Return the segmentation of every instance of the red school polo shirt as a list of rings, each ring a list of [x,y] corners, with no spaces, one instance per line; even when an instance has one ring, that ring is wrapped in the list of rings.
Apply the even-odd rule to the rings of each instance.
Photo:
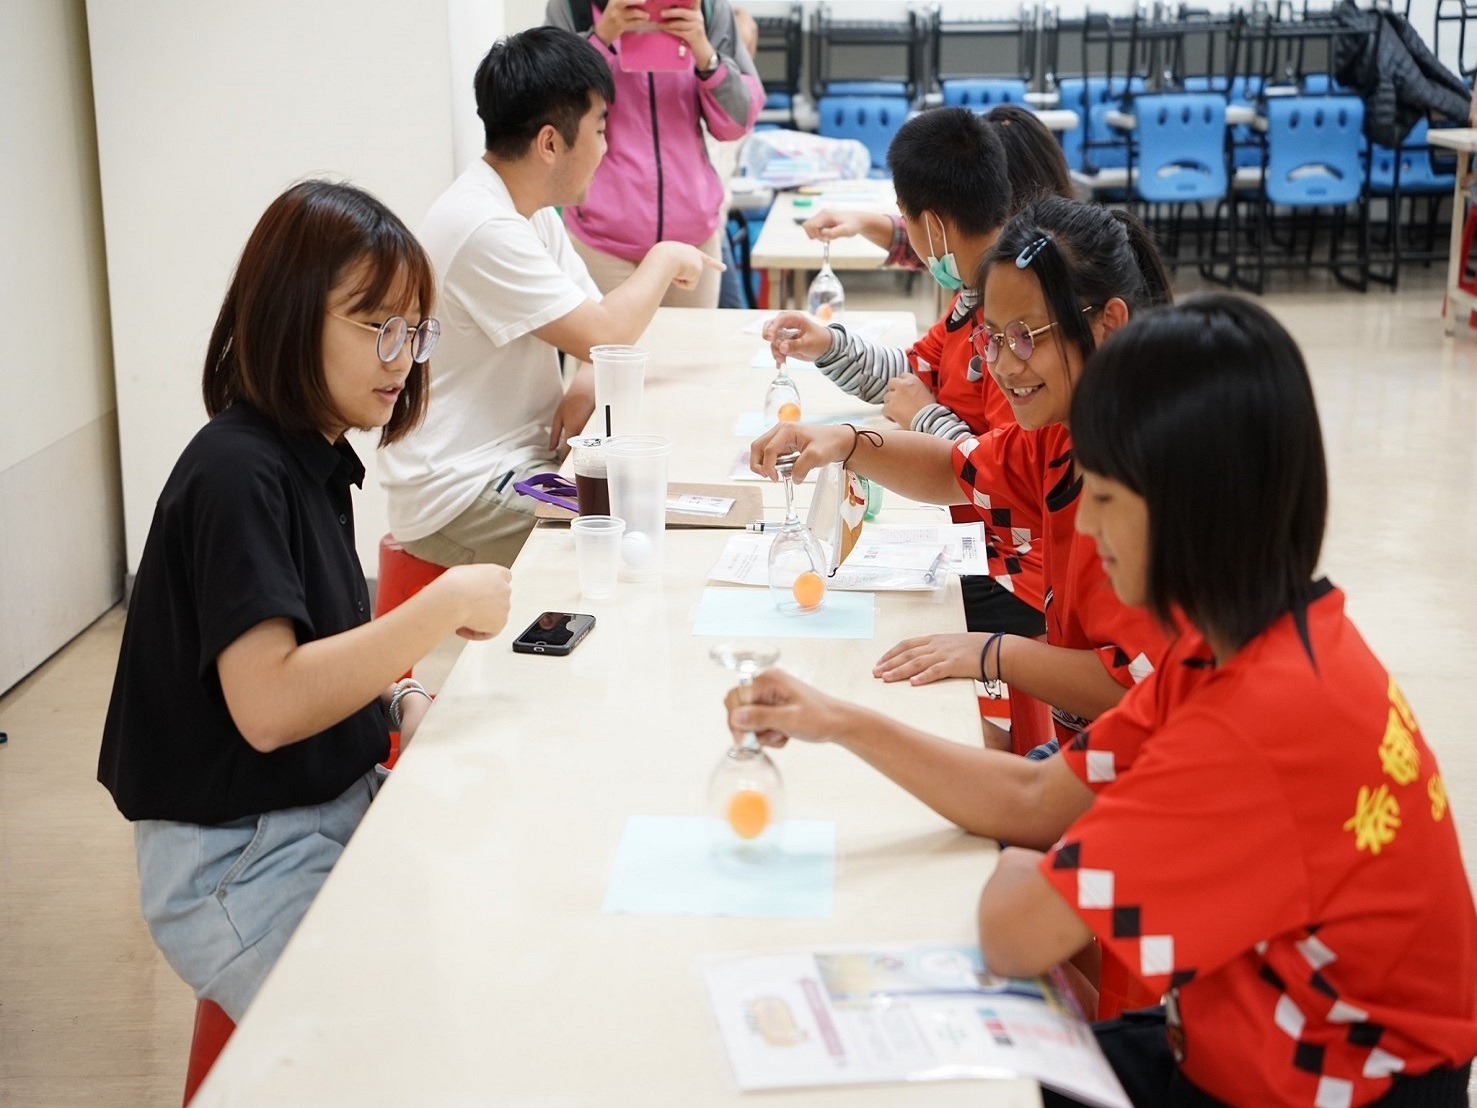
[[[1389,1091],[1392,1076],[1463,1065],[1477,1053],[1477,921],[1440,772],[1400,691],[1344,615],[1344,595],[1323,583],[1300,617],[1282,616],[1166,714],[1126,775],[1116,778],[1043,860],[1040,870],[1117,958],[1153,993],[1169,992],[1170,1036],[1186,1077],[1203,1090],[1232,1104],[1365,1104]]]

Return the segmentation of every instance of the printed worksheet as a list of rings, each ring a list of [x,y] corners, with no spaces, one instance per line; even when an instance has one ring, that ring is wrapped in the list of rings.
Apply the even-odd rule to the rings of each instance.
[[[1084,1102],[1109,1108],[1130,1108],[1129,1101],[1088,1026],[1058,979],[1003,979],[988,972],[976,947],[939,945],[715,956],[702,962],[701,971],[738,1086],[743,1091],[865,1083],[1029,1077]]]

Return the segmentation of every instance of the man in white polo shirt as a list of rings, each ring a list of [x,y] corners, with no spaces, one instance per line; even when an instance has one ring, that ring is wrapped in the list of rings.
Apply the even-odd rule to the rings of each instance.
[[[602,298],[572,247],[555,206],[580,203],[605,152],[605,114],[615,92],[608,68],[579,36],[541,26],[497,42],[480,64],[473,83],[486,134],[486,151],[433,205],[419,234],[439,274],[436,314],[443,330],[432,366],[429,408],[423,426],[381,453],[381,475],[388,494],[391,531],[411,554],[444,566],[478,561],[511,564],[532,525],[532,504],[512,489],[517,480],[552,467],[563,438],[580,433],[594,406],[593,372],[583,364],[564,388],[560,351],[586,363],[593,344],[634,342],[647,327],[670,284],[690,288],[714,261],[687,243],[658,242],[627,281]]]

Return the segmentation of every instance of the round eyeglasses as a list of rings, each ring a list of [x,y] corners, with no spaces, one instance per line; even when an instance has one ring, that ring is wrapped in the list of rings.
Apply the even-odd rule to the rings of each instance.
[[[993,366],[999,359],[1002,343],[1007,344],[1015,357],[1022,362],[1028,361],[1034,352],[1036,338],[1058,325],[1059,321],[1053,321],[1033,329],[1020,319],[1009,323],[1000,331],[992,331],[983,323],[977,323],[970,332],[970,343],[975,352],[989,365]],[[1094,310],[1092,306],[1082,308],[1082,313],[1086,314]]]
[[[390,317],[379,325],[355,320],[335,312],[329,312],[332,316],[359,327],[376,333],[376,352],[379,359],[386,364],[393,362],[410,338],[412,360],[419,365],[428,361],[439,340],[441,330],[439,321],[434,318],[426,318],[412,330],[404,317],[397,315]]]
[[[999,359],[1003,339],[1017,359],[1023,362],[1029,360],[1034,351],[1035,339],[1057,325],[1057,321],[1053,321],[1032,330],[1022,321],[1018,320],[1007,324],[1002,331],[991,331],[983,324],[976,325],[971,331],[970,341],[975,352],[983,358],[987,365],[994,365]]]

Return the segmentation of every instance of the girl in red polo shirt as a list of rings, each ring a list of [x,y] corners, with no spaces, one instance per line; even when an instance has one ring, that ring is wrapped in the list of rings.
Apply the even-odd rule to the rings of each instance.
[[[1212,295],[1147,318],[1125,329],[1094,357],[1072,402],[1076,456],[1086,473],[1078,527],[1094,540],[1116,593],[1165,620],[1180,611],[1191,626],[1176,647],[1181,659],[1202,658],[1203,680],[1152,699],[1149,730],[1130,772],[1111,781],[1050,851],[1006,850],[981,897],[980,942],[992,971],[1025,975],[1040,972],[1096,940],[1166,1004],[1096,1026],[1098,1036],[1135,1105],[1466,1105],[1466,1082],[1477,1043],[1477,920],[1439,767],[1401,690],[1347,620],[1342,592],[1314,577],[1327,507],[1325,460],[1311,385],[1294,342],[1269,314],[1248,301]]]
[[[1124,691],[1149,673],[1166,643],[1161,629],[1145,614],[1120,604],[1103,575],[1091,546],[1077,537],[1073,526],[1081,486],[1065,421],[1084,359],[1137,310],[1169,301],[1165,270],[1144,227],[1129,215],[1053,197],[1036,202],[1008,222],[985,260],[982,319],[972,338],[993,379],[1011,405],[1016,422],[954,443],[909,431],[868,431],[790,423],[778,425],[751,445],[751,463],[756,471],[774,478],[776,457],[796,450],[795,478],[834,460],[924,503],[970,503],[996,526],[1040,537],[1046,604],[1047,642],[1008,634],[946,636],[951,663],[938,675],[1002,681],[1052,705],[1059,738],[1066,741],[1122,698]]]

